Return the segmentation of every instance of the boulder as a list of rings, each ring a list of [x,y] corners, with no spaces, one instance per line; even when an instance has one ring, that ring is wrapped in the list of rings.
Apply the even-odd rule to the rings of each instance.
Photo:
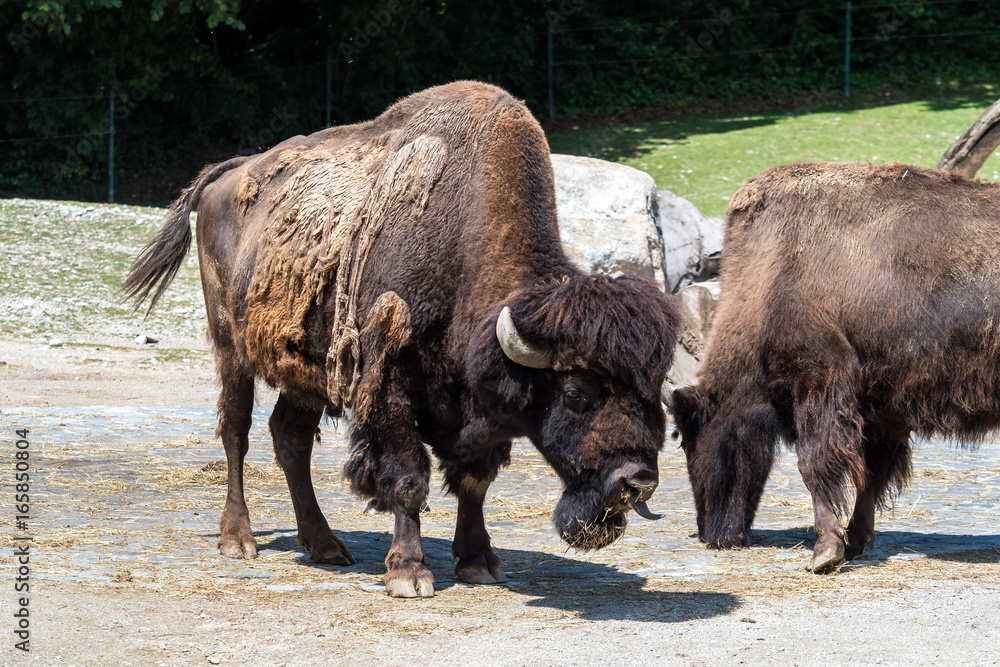
[[[697,379],[697,372],[704,354],[720,293],[719,281],[708,281],[686,286],[679,290],[676,295],[683,322],[675,353],[673,366],[668,373],[668,382],[676,386],[683,386],[695,384]]]
[[[723,233],[720,225],[702,214],[688,201],[668,191],[657,191],[652,176],[633,168],[593,158],[554,154],[551,158],[554,172],[557,211],[561,239],[567,255],[584,271],[613,276],[627,274],[654,279],[669,292],[675,292],[686,285],[714,277],[717,273]]]
[[[676,292],[687,285],[708,280],[717,276],[723,238],[723,229],[720,224],[705,216],[689,201],[669,191],[662,190],[657,192],[659,217],[658,221],[664,245],[665,290],[669,292]]]
[[[630,167],[592,158],[556,154],[551,156],[554,173],[558,221],[563,248],[570,259],[584,271],[613,276],[625,274],[653,279],[662,285],[664,281],[663,242],[657,222],[659,217],[655,182],[648,174]]]

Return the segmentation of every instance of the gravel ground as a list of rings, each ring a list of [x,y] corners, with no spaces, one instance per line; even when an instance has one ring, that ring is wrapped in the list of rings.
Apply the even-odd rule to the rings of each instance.
[[[659,522],[634,521],[622,541],[598,553],[568,551],[551,530],[549,517],[559,492],[558,481],[528,443],[516,442],[514,462],[498,479],[487,502],[487,525],[511,579],[505,586],[470,586],[454,581],[450,545],[456,505],[435,486],[423,523],[428,564],[438,580],[434,599],[404,601],[387,598],[379,582],[392,526],[390,516],[364,514],[339,477],[346,450],[344,425],[325,424],[313,471],[322,508],[359,563],[348,568],[312,565],[296,547],[293,513],[280,471],[274,466],[265,422],[274,393],[261,390],[251,443],[248,501],[262,556],[251,562],[223,559],[215,548],[225,487],[221,476],[201,469],[224,455],[213,435],[214,373],[204,334],[194,252],[158,311],[145,321],[117,303],[115,290],[129,262],[165,214],[161,210],[10,200],[0,202],[0,252],[8,270],[0,279],[0,421],[5,433],[1,451],[4,489],[13,494],[14,430],[28,427],[32,461],[31,513],[27,531],[16,530],[11,502],[0,538],[0,620],[0,665],[368,664],[517,665],[634,664],[994,664],[1000,660],[1000,521],[1000,446],[989,442],[973,452],[937,440],[915,444],[913,484],[878,521],[876,549],[832,576],[815,576],[804,570],[812,543],[810,506],[790,454],[783,454],[769,482],[756,523],[757,547],[724,553],[705,549],[695,540],[693,506],[677,443],[668,440],[660,461],[662,483],[649,505],[666,516]],[[31,535],[30,655],[14,649],[17,536]],[[160,340],[153,345],[134,342],[140,333]]]

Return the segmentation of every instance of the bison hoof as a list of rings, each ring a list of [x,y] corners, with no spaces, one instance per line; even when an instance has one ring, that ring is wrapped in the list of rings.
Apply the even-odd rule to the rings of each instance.
[[[857,558],[863,554],[866,549],[874,547],[874,535],[867,536],[863,536],[853,533],[849,530],[847,536],[847,543],[845,549],[845,559],[849,561]]]
[[[845,546],[842,539],[835,537],[824,537],[818,540],[814,550],[810,566],[810,570],[815,574],[822,574],[831,572],[845,560]]]
[[[219,550],[222,555],[230,558],[247,559],[253,559],[257,557],[257,542],[251,535],[247,536],[223,535],[220,539],[218,545]]]
[[[701,538],[705,543],[708,548],[723,550],[747,548],[751,546],[751,539],[748,531],[730,535],[725,535],[715,539],[707,539]]]
[[[459,581],[466,583],[488,585],[506,582],[507,578],[501,566],[500,559],[493,555],[492,559],[482,555],[460,560],[455,569],[455,574]]]
[[[387,592],[390,596],[403,598],[430,597],[434,596],[434,576],[422,563],[404,562],[396,565],[385,574],[383,579]]]
[[[352,565],[356,562],[348,548],[336,537],[332,531],[327,530],[324,534],[312,539],[303,537],[301,531],[298,537],[299,544],[310,551],[310,558],[313,562],[346,566]]]

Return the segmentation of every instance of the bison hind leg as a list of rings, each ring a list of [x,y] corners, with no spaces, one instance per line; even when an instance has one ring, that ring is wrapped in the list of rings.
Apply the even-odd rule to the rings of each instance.
[[[323,413],[323,408],[298,405],[282,393],[278,399],[269,421],[277,461],[283,470],[288,484],[297,522],[299,544],[310,551],[310,557],[314,562],[341,565],[352,565],[355,561],[350,551],[333,533],[319,507],[311,480],[310,465],[312,449],[319,422]]]
[[[254,395],[254,373],[249,363],[241,363],[234,351],[217,351],[217,365],[222,386],[218,402],[218,414],[219,422],[216,434],[222,440],[227,459],[227,482],[228,488],[225,506],[220,521],[220,537],[218,545],[221,554],[227,557],[252,559],[257,557],[257,543],[252,533],[248,510],[245,500],[243,481],[243,469],[244,459],[249,447],[248,436],[251,424]]]

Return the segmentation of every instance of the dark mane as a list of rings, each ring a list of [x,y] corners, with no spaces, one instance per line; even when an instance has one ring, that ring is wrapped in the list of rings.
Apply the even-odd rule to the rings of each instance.
[[[640,386],[646,393],[660,394],[660,382],[672,363],[674,345],[680,326],[680,317],[672,300],[648,280],[627,276],[612,279],[602,276],[581,275],[556,281],[549,281],[524,289],[508,302],[515,320],[525,336],[555,347],[555,368],[578,366],[606,373],[630,385]]]

